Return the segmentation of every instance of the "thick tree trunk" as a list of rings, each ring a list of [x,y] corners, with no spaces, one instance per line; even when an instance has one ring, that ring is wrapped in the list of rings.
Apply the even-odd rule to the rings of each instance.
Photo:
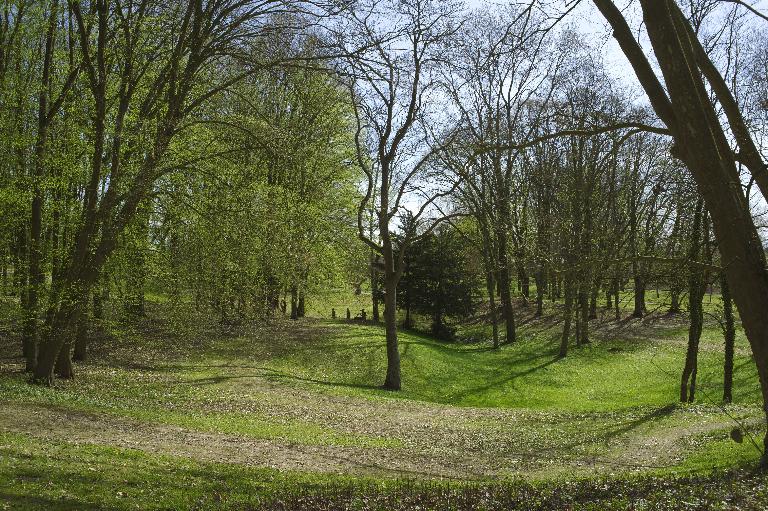
[[[68,289],[69,294],[58,303],[54,300],[48,312],[48,326],[45,341],[41,346],[36,367],[33,373],[33,381],[48,385],[52,385],[54,372],[64,378],[71,378],[73,374],[70,354],[75,326],[78,322],[80,313],[77,297],[73,295],[74,291],[74,286]]]
[[[384,388],[390,390],[401,390],[401,384],[400,355],[399,351],[396,318],[396,305],[397,279],[395,275],[386,275],[385,282],[385,294],[384,298],[385,306],[384,312],[385,320],[387,363],[387,371],[384,384]]]
[[[715,233],[731,291],[752,350],[760,381],[765,414],[768,419],[768,289],[768,275],[764,250],[751,216],[729,142],[720,123],[699,70],[690,69],[697,63],[693,30],[674,1],[641,0],[644,20],[652,46],[663,75],[666,88],[661,85],[618,8],[609,0],[593,0],[613,28],[615,36],[632,64],[658,115],[671,131],[675,141],[674,153],[685,162],[692,174],[711,214]],[[768,429],[765,430],[763,463],[768,465]]]

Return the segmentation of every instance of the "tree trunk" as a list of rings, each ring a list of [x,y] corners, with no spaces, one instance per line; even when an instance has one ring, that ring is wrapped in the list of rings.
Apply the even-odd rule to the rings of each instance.
[[[546,291],[547,285],[546,276],[546,272],[543,266],[544,265],[540,265],[535,275],[535,281],[537,289],[536,304],[536,311],[535,316],[540,318],[543,314],[543,308],[544,298]]]
[[[290,319],[293,320],[298,320],[298,291],[295,285],[291,287],[291,288]]]
[[[375,254],[373,250],[371,250],[369,259],[370,267],[370,282],[372,305],[372,317],[373,321],[378,323],[380,321],[379,300],[379,293]]]
[[[572,280],[570,276],[566,274],[564,285],[565,291],[564,318],[562,335],[559,353],[560,358],[567,356],[573,310],[574,292]]]
[[[297,318],[301,318],[305,317],[306,312],[305,303],[305,293],[303,289],[299,291],[298,297],[297,308],[296,314],[297,313]]]
[[[401,390],[401,384],[400,355],[399,352],[396,318],[396,307],[397,277],[394,275],[387,275],[385,279],[385,294],[384,298],[385,306],[384,312],[385,320],[387,363],[387,370],[384,388],[390,390]]]
[[[510,276],[508,268],[502,267],[497,273],[497,279],[500,292],[500,299],[502,307],[502,315],[505,321],[506,334],[506,338],[505,342],[509,343],[516,341],[516,328],[510,288]]]
[[[489,303],[489,310],[492,329],[493,348],[498,349],[500,344],[499,341],[499,334],[497,312],[496,308],[495,289],[493,276],[493,272],[489,270],[486,273],[486,281]]]
[[[17,260],[18,262],[14,269],[14,280],[18,279],[18,287],[21,307],[24,312],[24,322],[22,332],[22,351],[26,361],[26,371],[33,371],[36,365],[38,346],[36,335],[36,330],[30,330],[29,306],[28,305],[30,286],[30,280],[28,272],[28,265],[25,263],[28,258],[28,239],[26,226],[19,227],[18,235],[17,250],[19,255]]]
[[[671,314],[679,314],[681,310],[680,305],[680,292],[679,288],[676,284],[672,284],[674,285],[670,289],[670,307],[668,312]]]
[[[735,330],[735,324],[732,300],[727,280],[724,274],[721,274],[720,284],[723,303],[724,319],[723,329],[724,337],[724,370],[723,399],[724,403],[732,403],[732,397],[734,360]]]
[[[698,350],[703,324],[703,314],[702,303],[704,291],[704,286],[702,270],[690,266],[689,271],[689,323],[688,343],[685,362],[680,384],[680,402],[693,402],[695,398],[695,383],[697,364]],[[701,227],[703,211],[703,200],[699,199],[694,212],[691,243],[688,257],[690,261],[696,261],[700,255],[703,235]]]
[[[597,313],[597,302],[600,289],[600,279],[595,279],[592,286],[591,290],[589,306],[589,311],[588,320],[595,320],[598,318]]]
[[[527,304],[530,298],[530,280],[527,269],[524,265],[521,265],[518,270],[518,278],[519,280],[521,293],[524,299],[525,304]]]
[[[632,317],[641,318],[645,315],[646,310],[645,297],[645,282],[638,270],[633,277],[634,287],[634,307]]]
[[[71,340],[66,342],[58,354],[54,371],[59,378],[66,379],[70,379],[74,377],[72,358],[72,345]]]
[[[3,250],[2,257],[2,289],[1,291],[3,296],[8,295],[8,262],[7,251]]]
[[[577,345],[581,346],[590,342],[589,337],[589,312],[590,308],[589,303],[589,290],[587,289],[588,281],[584,280],[579,286],[578,299],[577,332]]]
[[[765,254],[745,197],[729,140],[720,124],[717,113],[709,100],[708,91],[698,70],[691,72],[697,61],[693,31],[675,2],[641,1],[644,22],[658,63],[664,77],[666,88],[661,85],[618,8],[609,0],[593,0],[613,28],[614,34],[635,70],[656,112],[670,130],[675,142],[674,153],[685,162],[692,174],[711,214],[714,230],[723,261],[727,261],[726,276],[747,337],[749,341],[760,380],[764,411],[768,420],[768,290],[768,273]],[[764,439],[763,464],[768,464],[768,427]],[[765,180],[764,174],[755,178]]]

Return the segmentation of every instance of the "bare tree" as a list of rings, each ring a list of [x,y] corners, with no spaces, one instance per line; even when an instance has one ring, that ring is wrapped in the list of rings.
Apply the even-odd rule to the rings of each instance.
[[[441,200],[450,194],[455,186],[445,182],[434,169],[433,156],[440,148],[435,145],[437,116],[431,115],[437,105],[438,91],[435,68],[441,60],[442,43],[457,30],[458,6],[450,2],[440,3],[427,0],[369,0],[355,4],[336,30],[336,44],[350,57],[339,60],[339,70],[348,80],[357,122],[356,138],[358,161],[367,178],[358,213],[359,236],[382,260],[384,279],[384,314],[387,344],[387,373],[383,387],[393,390],[401,389],[401,380],[396,317],[396,290],[404,269],[404,258],[410,245],[431,231],[448,216],[441,211]],[[392,231],[393,218],[408,210],[412,213],[412,228],[401,235],[397,251]],[[366,228],[365,217],[370,208],[376,212],[377,237],[372,237]]]
[[[494,14],[479,10],[472,13],[469,21],[452,42],[449,63],[445,68],[443,82],[460,116],[460,136],[450,158],[445,159],[447,166],[461,182],[460,201],[474,216],[483,241],[483,257],[494,332],[494,347],[499,345],[496,329],[495,292],[499,293],[502,316],[505,322],[506,343],[516,340],[515,319],[511,292],[512,268],[518,267],[523,295],[527,298],[527,228],[529,213],[529,188],[522,157],[524,149],[517,146],[532,137],[554,86],[552,76],[560,61],[555,54],[552,60],[545,59],[548,53],[539,19],[528,10],[511,7]]]

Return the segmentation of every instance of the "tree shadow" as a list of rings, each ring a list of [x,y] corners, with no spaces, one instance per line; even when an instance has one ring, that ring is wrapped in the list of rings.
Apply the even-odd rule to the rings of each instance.
[[[96,511],[104,509],[102,506],[85,502],[81,500],[77,499],[61,497],[57,498],[47,498],[39,496],[21,495],[4,492],[0,492],[0,502],[5,502],[10,504],[10,509],[22,509],[61,510],[83,510],[87,511],[91,510]]]
[[[233,380],[244,379],[261,378],[273,381],[295,381],[325,386],[374,390],[379,390],[383,387],[369,384],[365,384],[338,382],[317,379],[298,376],[263,367],[249,367],[237,366],[240,368],[249,368],[260,372],[255,374],[233,375],[220,375],[184,381],[180,383],[194,386],[213,385]],[[231,366],[206,366],[209,367],[233,367]]]
[[[502,386],[519,378],[532,374],[545,368],[561,360],[558,356],[535,366],[529,368],[525,370],[513,373],[503,377],[490,381],[486,384],[467,389],[463,391],[455,393],[450,396],[451,401],[457,400],[459,401],[469,396],[483,393],[493,388]],[[545,355],[539,355],[530,358],[536,359]]]

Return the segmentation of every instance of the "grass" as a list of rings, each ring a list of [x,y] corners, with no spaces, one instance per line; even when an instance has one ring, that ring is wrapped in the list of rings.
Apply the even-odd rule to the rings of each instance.
[[[735,404],[721,406],[722,340],[716,325],[708,323],[701,345],[697,404],[679,405],[676,400],[686,340],[685,321],[657,315],[641,320],[600,320],[592,323],[592,344],[573,349],[565,359],[555,357],[560,335],[553,305],[542,320],[520,307],[519,341],[492,351],[486,341],[444,343],[413,331],[400,333],[404,390],[395,394],[379,388],[386,367],[382,326],[311,317],[297,322],[278,320],[224,328],[199,315],[191,322],[191,305],[153,301],[143,321],[127,321],[115,316],[93,343],[91,361],[78,365],[76,379],[48,388],[28,385],[15,352],[16,319],[12,304],[0,305],[0,409],[0,498],[0,508],[19,509],[246,509],[250,508],[365,509],[448,508],[470,495],[490,509],[538,506],[544,508],[626,508],[629,499],[649,494],[650,509],[691,497],[715,506],[715,497],[736,499],[746,509],[765,494],[764,481],[742,473],[732,484],[711,470],[737,470],[755,465],[759,454],[749,439],[762,432],[759,386],[743,333],[737,337]],[[307,303],[310,313],[331,305],[338,310],[363,308],[365,297],[336,293]],[[487,339],[487,324],[460,324],[459,338]],[[749,435],[743,443],[734,443],[728,435],[736,425]],[[713,488],[711,495],[694,491],[697,483]],[[584,494],[571,485],[586,478]]]
[[[339,509],[391,510],[402,509],[628,509],[760,509],[768,497],[768,486],[763,476],[746,473],[714,474],[702,477],[608,477],[566,482],[532,483],[514,480],[497,483],[457,484],[446,482],[383,481],[374,479],[289,472],[219,463],[204,463],[184,458],[154,455],[137,450],[101,446],[51,442],[41,444],[21,435],[0,433],[0,509],[27,510],[96,510],[239,509],[302,509],[306,510]]]

